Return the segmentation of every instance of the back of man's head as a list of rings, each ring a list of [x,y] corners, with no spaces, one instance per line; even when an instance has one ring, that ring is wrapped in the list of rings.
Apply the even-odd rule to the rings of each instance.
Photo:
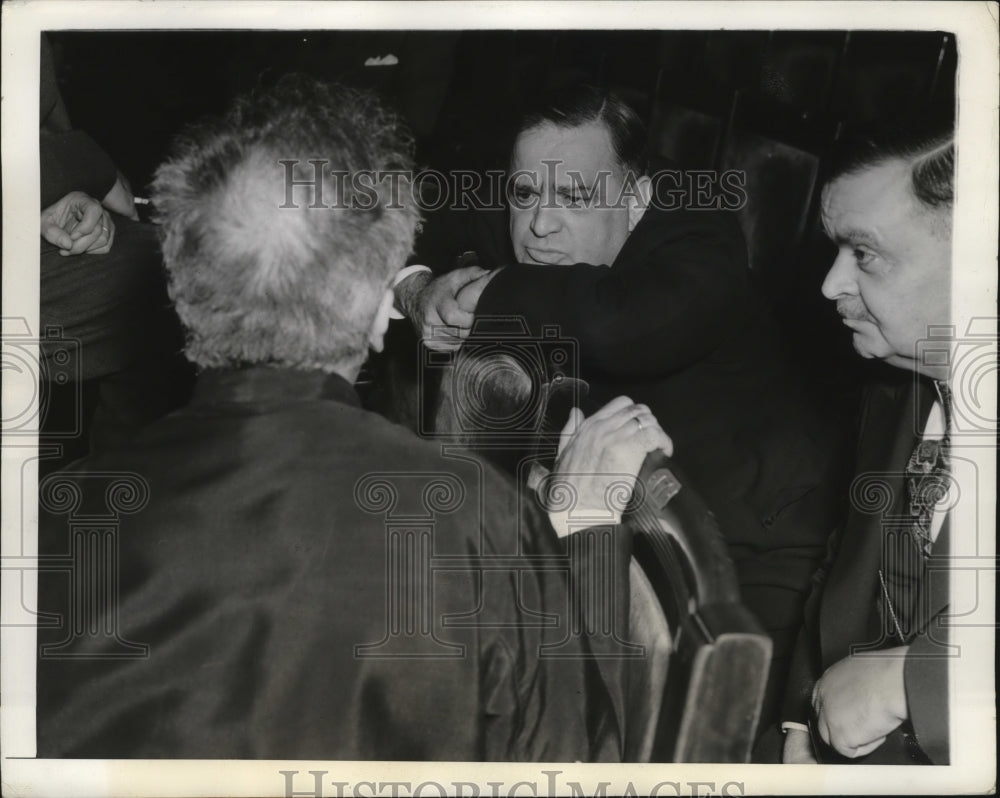
[[[603,87],[584,83],[578,83],[544,93],[532,104],[522,118],[515,137],[528,130],[547,124],[562,128],[572,128],[599,121],[607,128],[615,155],[624,172],[630,172],[637,176],[646,174],[646,130],[641,118],[619,95]]]
[[[188,333],[187,357],[202,368],[255,364],[334,371],[364,359],[372,323],[391,278],[411,251],[419,213],[410,191],[413,143],[400,121],[369,94],[292,75],[266,91],[252,92],[237,101],[224,117],[195,126],[176,142],[172,156],[158,170],[152,191],[173,301]],[[378,172],[395,171],[395,180],[379,180]]]

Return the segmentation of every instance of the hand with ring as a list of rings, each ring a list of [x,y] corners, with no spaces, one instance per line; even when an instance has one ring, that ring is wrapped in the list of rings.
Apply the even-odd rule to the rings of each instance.
[[[570,487],[575,498],[572,508],[568,510],[569,522],[579,519],[606,519],[606,523],[619,523],[622,512],[647,454],[658,449],[669,455],[673,453],[673,444],[647,406],[634,403],[627,397],[618,397],[587,418],[575,407],[560,437],[559,451],[553,478],[541,484],[542,492],[551,491],[563,483]],[[571,523],[559,523],[553,519],[557,534],[564,535],[571,529]],[[610,502],[611,495],[622,501]],[[623,487],[625,491],[616,491],[616,486]],[[554,508],[548,507],[552,519]]]
[[[104,254],[110,251],[114,240],[115,226],[111,216],[97,200],[80,191],[75,191],[68,194],[41,212],[41,236],[48,242],[58,247],[61,255]]]

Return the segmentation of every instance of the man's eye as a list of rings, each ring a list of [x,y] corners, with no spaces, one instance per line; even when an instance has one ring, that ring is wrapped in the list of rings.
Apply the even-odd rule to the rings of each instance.
[[[531,203],[533,196],[531,189],[523,187],[515,187],[512,192],[514,201],[520,206],[524,207]]]
[[[580,207],[586,198],[583,194],[577,191],[566,190],[558,191],[558,195],[563,206],[573,208]]]
[[[865,268],[870,266],[874,259],[874,253],[866,249],[858,247],[853,248],[853,256],[857,264],[861,268]]]

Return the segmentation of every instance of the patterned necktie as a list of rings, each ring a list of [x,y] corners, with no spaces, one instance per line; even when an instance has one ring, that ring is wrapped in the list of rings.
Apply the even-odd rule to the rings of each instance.
[[[922,440],[917,443],[905,467],[905,484],[908,518],[904,525],[888,530],[886,536],[886,557],[879,575],[882,586],[881,604],[888,630],[899,642],[908,643],[922,625],[915,605],[933,543],[931,528],[936,508],[944,502],[949,489],[949,442],[951,422],[951,393],[947,383],[938,382],[938,389],[945,421],[945,432],[940,440]]]
[[[951,392],[946,382],[937,383],[945,420],[945,431],[941,440],[923,440],[918,443],[910,457],[906,469],[907,490],[912,526],[911,531],[924,556],[929,556],[932,544],[931,526],[936,506],[943,503],[948,492],[950,422],[951,418]]]

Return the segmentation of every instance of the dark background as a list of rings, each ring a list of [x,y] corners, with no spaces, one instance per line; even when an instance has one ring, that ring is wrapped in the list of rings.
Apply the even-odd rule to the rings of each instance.
[[[954,120],[957,55],[954,36],[946,32],[812,31],[382,31],[49,32],[60,88],[74,126],[86,130],[108,151],[142,196],[158,163],[166,157],[171,138],[188,122],[223,110],[232,97],[294,70],[379,90],[407,116],[417,135],[420,163],[438,168],[502,168],[520,110],[536,91],[582,78],[611,85],[624,95],[649,124],[650,153],[669,158],[684,168],[745,169],[749,202],[740,212],[753,268],[770,299],[804,377],[831,408],[850,413],[860,380],[879,365],[863,362],[850,347],[850,334],[818,289],[834,255],[818,226],[817,201],[832,148],[846,135],[875,127],[946,124]],[[365,58],[392,54],[399,60],[396,66],[364,67]]]

